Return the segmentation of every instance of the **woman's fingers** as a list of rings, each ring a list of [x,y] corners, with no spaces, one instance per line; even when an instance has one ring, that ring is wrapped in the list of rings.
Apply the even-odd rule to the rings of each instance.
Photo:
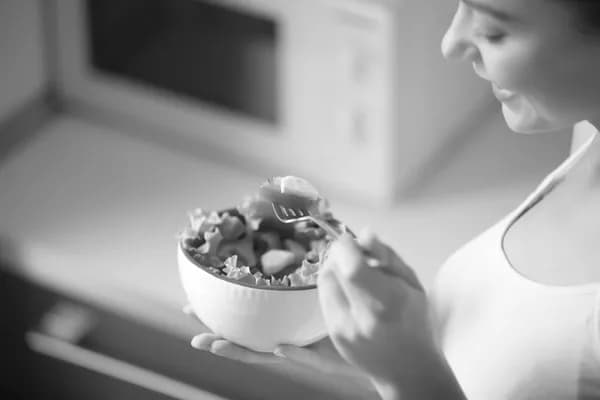
[[[196,335],[193,337],[190,344],[194,348],[199,350],[208,351],[214,354],[231,359],[241,361],[248,363],[259,363],[257,364],[280,362],[280,358],[276,357],[270,353],[258,353],[240,346],[234,344],[213,333],[207,332]],[[196,317],[192,310],[190,305],[186,305],[183,309],[184,313]]]
[[[339,372],[341,365],[342,367],[341,358],[337,363],[332,361],[330,358],[315,352],[315,351],[304,348],[291,345],[281,345],[276,348],[274,352],[277,356],[282,357],[297,363],[327,373]]]
[[[389,277],[384,274],[369,267],[365,263],[365,258],[362,250],[350,235],[344,235],[335,242],[331,246],[324,270],[329,270],[333,271],[337,282],[350,305],[352,311],[361,311],[365,308],[376,313],[383,312],[385,308],[385,290],[381,290],[388,285]]]
[[[330,336],[335,345],[337,350],[343,355],[343,348],[345,343],[356,340],[361,332],[367,330],[364,328],[373,326],[377,317],[369,308],[374,301],[370,301],[365,300],[365,295],[358,296],[350,291],[342,284],[343,280],[338,279],[334,267],[330,266],[321,269],[318,279],[318,291],[321,308],[326,326]]]
[[[330,344],[328,349],[321,348],[317,350],[309,348],[290,345],[281,345],[277,348],[275,353],[309,369],[318,371],[329,377],[336,380],[337,384],[350,386],[355,385],[367,391],[375,391],[369,377],[363,372],[357,368],[347,363],[339,354],[329,340]]]
[[[395,311],[395,300],[390,297],[391,292],[397,290],[395,282],[390,282],[390,276],[365,265],[362,249],[350,238],[341,238],[333,244],[325,266],[319,273],[331,277],[325,280],[329,283],[328,287],[333,287],[340,292],[339,296],[345,298],[348,305],[343,308],[338,307],[327,310],[327,302],[322,302],[323,314],[330,334],[334,342],[344,356],[346,355],[343,349],[348,342],[354,342],[363,337],[372,337],[376,332],[381,321],[389,319]],[[328,289],[319,287],[319,294],[323,297],[328,296]]]
[[[190,344],[194,348],[201,350],[210,351],[211,346],[214,341],[220,339],[220,336],[210,333],[203,333],[193,337]]]
[[[260,353],[244,348],[226,340],[215,334],[209,333],[203,333],[193,337],[191,343],[192,347],[201,350],[208,351],[216,355],[247,363],[261,364],[270,363],[277,363],[281,362],[281,358],[277,357],[270,353]]]
[[[349,278],[352,278],[360,274],[363,269],[365,262],[364,253],[352,236],[348,234],[342,234],[331,246],[328,253],[328,256],[325,261],[326,266],[333,260],[335,264],[343,266],[343,270],[339,271]]]
[[[210,351],[214,354],[224,357],[248,363],[258,364],[275,363],[281,362],[281,359],[275,356],[271,353],[260,353],[244,348],[226,340],[220,339],[213,342]]]
[[[350,377],[363,376],[361,372],[347,363],[338,353],[330,339],[326,338],[326,343],[320,343],[313,346],[301,347],[285,344],[280,345],[276,348],[274,353],[279,356],[311,368],[330,374],[342,375]]]
[[[404,279],[414,288],[419,290],[423,290],[423,287],[415,273],[390,247],[380,241],[378,237],[368,228],[362,230],[358,235],[357,240],[360,245],[378,260],[380,267]]]
[[[362,247],[369,253],[378,259],[382,265],[386,265],[391,264],[396,261],[392,256],[392,252],[388,251],[387,246],[380,242],[374,232],[367,228],[360,231],[356,239],[360,246]]]
[[[322,268],[319,273],[317,283],[319,300],[324,317],[328,327],[334,327],[343,326],[346,322],[345,317],[349,309],[349,302],[344,292],[336,278],[331,268]]]

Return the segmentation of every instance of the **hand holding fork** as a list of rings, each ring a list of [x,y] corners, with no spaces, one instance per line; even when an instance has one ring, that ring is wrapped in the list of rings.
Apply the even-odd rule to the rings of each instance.
[[[271,202],[274,213],[278,220],[284,223],[296,223],[304,221],[309,221],[319,225],[334,241],[345,233],[340,231],[318,213],[320,196],[317,190],[305,180],[295,177],[283,177],[278,180],[274,178],[269,179],[265,185],[261,186],[261,195]],[[380,252],[372,246],[382,247],[381,242],[370,232],[364,235],[361,241],[365,242],[362,248],[367,266],[379,268],[384,272],[396,276],[401,275],[413,287],[422,291],[422,286],[414,273],[404,274],[386,267],[385,263],[390,261],[381,259],[381,255],[377,256]],[[285,184],[290,181],[294,183],[294,188],[288,189]],[[353,237],[356,236],[350,232]]]

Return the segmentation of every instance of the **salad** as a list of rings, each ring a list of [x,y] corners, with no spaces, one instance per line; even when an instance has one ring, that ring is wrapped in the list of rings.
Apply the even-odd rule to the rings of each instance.
[[[278,221],[272,210],[271,201],[264,197],[265,189],[280,188],[283,193],[283,183],[290,182],[289,177],[275,177],[264,183],[257,194],[245,198],[237,207],[220,211],[206,210],[199,208],[189,212],[189,222],[180,236],[182,249],[202,267],[218,276],[249,285],[255,285],[259,287],[302,287],[316,284],[319,267],[326,254],[330,240],[325,231],[314,223],[304,221],[292,224],[285,224]],[[346,228],[332,217],[325,199],[314,197],[315,191],[311,191],[316,211],[342,229]],[[294,193],[298,194],[301,186],[297,180],[292,180]]]

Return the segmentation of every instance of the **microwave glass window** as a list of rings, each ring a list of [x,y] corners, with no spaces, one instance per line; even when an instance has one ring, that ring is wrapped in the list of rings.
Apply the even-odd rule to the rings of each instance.
[[[91,67],[102,73],[112,75],[224,108],[230,111],[271,123],[278,123],[278,27],[275,21],[236,9],[198,0],[122,0],[118,1],[88,0],[87,7],[88,29]]]

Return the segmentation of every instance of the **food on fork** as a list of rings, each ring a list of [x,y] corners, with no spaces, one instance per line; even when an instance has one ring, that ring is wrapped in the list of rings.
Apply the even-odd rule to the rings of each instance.
[[[316,188],[305,179],[293,176],[286,176],[282,177],[272,177],[260,186],[259,191],[260,195],[267,200],[294,208],[294,207],[314,209],[314,207],[319,207],[319,204],[326,201],[320,195]]]

